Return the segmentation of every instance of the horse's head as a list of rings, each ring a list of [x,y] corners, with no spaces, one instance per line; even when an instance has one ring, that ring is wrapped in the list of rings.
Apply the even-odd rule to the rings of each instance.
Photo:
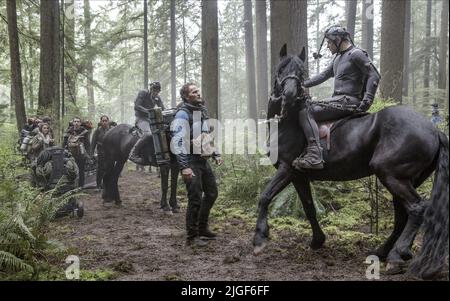
[[[280,62],[277,66],[275,76],[274,75],[275,80],[268,110],[268,119],[272,118],[276,115],[280,115],[285,119],[288,115],[289,111],[297,105],[298,105],[297,99],[305,94],[302,86],[304,74],[306,73],[305,60],[305,48],[303,47],[301,54],[292,56],[287,54],[287,49],[286,44],[281,48],[280,55]]]

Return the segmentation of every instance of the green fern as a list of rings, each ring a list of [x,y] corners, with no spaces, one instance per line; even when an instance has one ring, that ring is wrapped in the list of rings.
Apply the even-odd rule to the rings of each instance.
[[[24,271],[32,273],[35,270],[30,265],[26,263],[21,259],[12,254],[11,253],[0,250],[0,269],[3,269],[7,271],[18,272]]]
[[[73,198],[80,195],[79,189],[63,193],[64,178],[52,191],[43,192],[33,187],[28,182],[18,182],[15,177],[22,172],[18,166],[20,158],[13,155],[11,149],[3,147],[0,141],[0,261],[0,279],[5,272],[8,277],[23,279],[39,279],[39,275],[48,268],[48,257],[57,256],[66,250],[61,244],[47,237],[49,225],[53,220],[58,210]]]

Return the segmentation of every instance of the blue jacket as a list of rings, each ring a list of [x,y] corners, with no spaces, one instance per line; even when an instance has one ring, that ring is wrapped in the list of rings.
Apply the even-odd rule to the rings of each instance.
[[[204,105],[196,106],[184,102],[179,108],[175,116],[171,126],[172,136],[171,142],[172,150],[176,157],[181,169],[189,168],[191,162],[200,162],[207,160],[199,154],[194,153],[192,142],[192,140],[196,138],[203,133],[210,133],[210,129],[208,121],[209,118],[207,109]],[[219,153],[214,153],[212,157],[219,157]]]

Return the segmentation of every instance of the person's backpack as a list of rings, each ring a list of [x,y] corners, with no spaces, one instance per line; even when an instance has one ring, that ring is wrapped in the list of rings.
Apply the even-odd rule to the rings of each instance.
[[[74,158],[63,148],[56,146],[45,149],[37,158],[36,163],[36,183],[45,190],[52,189],[58,185],[61,193],[63,193],[76,188],[79,171]]]

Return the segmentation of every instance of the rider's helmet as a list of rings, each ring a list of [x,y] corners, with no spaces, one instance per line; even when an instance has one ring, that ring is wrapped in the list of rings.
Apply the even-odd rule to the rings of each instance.
[[[339,25],[334,25],[327,28],[324,34],[324,36],[318,52],[319,53],[313,53],[314,58],[317,59],[322,57],[322,55],[320,55],[320,51],[322,47],[324,40],[327,39],[333,42],[337,49],[339,49],[342,42],[342,41],[346,40],[352,42],[350,43],[354,44],[349,32],[343,27]]]
[[[324,35],[325,37],[326,38],[333,41],[336,41],[339,36],[342,40],[351,40],[350,35],[350,34],[345,28],[338,25],[334,25],[332,26],[331,26],[326,30]]]
[[[161,91],[161,85],[159,81],[155,81],[150,84],[150,89],[157,92]]]
[[[333,25],[328,28],[325,32],[324,37],[325,38],[333,42],[337,49],[339,49],[341,44],[344,40],[350,41],[353,44],[350,34],[345,28],[339,25]]]

